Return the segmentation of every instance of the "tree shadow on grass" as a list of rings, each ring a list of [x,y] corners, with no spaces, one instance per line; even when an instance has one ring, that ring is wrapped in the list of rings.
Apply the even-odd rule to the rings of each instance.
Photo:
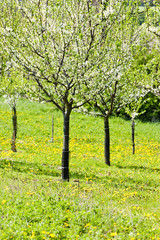
[[[11,160],[9,159],[0,159],[0,168],[3,169],[17,172],[21,173],[25,173],[37,175],[43,175],[55,177],[60,177],[61,173],[61,169],[60,167],[58,171],[58,167],[56,170],[56,167],[51,165],[52,164],[43,164],[24,162]],[[74,179],[78,180],[83,179],[87,176],[81,173],[75,172],[70,171],[70,179]]]
[[[51,165],[43,164],[33,163],[23,162],[15,161],[7,159],[0,159],[0,167],[1,169],[10,170],[17,172],[24,173],[28,173],[38,175],[45,175],[54,177],[58,177],[59,175],[59,173],[55,171],[55,167],[54,169]]]
[[[154,171],[159,172],[160,172],[160,168],[155,168],[147,167],[140,165],[142,166],[132,165],[128,165],[124,166],[117,164],[115,164],[115,166],[121,169],[130,169],[139,170],[151,172],[156,172]]]

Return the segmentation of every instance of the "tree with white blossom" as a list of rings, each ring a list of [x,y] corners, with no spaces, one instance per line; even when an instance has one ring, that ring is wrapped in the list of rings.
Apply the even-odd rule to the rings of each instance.
[[[39,1],[39,0],[27,2],[9,1],[0,4],[3,10],[1,18],[2,32],[6,50],[11,53],[15,62],[28,77],[28,82],[40,90],[37,94],[41,100],[52,103],[62,112],[64,121],[64,135],[62,157],[62,180],[69,180],[69,131],[70,115],[73,110],[81,107],[103,91],[104,85],[99,84],[97,89],[97,79],[95,82],[95,76],[97,76],[97,70],[101,64],[105,61],[107,48],[105,43],[111,31],[114,31],[115,24],[121,10],[121,3],[113,1],[112,8],[115,7],[118,11],[112,11],[110,3],[103,4],[99,2],[94,2],[85,0],[79,1],[71,0],[73,1]],[[126,4],[127,0],[122,2]]]

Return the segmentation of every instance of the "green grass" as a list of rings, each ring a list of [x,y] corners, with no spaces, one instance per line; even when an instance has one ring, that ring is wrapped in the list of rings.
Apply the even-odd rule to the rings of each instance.
[[[118,118],[111,118],[110,122],[111,140],[111,167],[106,166],[104,162],[103,149],[103,119],[84,115],[73,112],[71,116],[70,159],[70,183],[61,182],[61,157],[63,130],[63,121],[61,112],[57,111],[52,105],[40,104],[23,100],[19,101],[17,106],[18,116],[18,126],[17,153],[10,152],[10,146],[12,131],[11,112],[7,104],[0,98],[0,239],[72,239],[92,239],[96,240],[103,239],[121,239],[125,240],[152,239],[160,239],[160,123],[148,123],[136,122],[136,154],[132,156],[131,135],[131,122]],[[55,126],[54,143],[50,143],[52,114],[54,114]]]

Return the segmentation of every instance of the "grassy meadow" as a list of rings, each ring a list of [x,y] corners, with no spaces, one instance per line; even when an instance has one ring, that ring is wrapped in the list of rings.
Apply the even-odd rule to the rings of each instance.
[[[13,239],[17,240],[24,239],[57,239],[76,240],[80,239],[87,240],[91,239],[95,240],[104,239],[110,240],[114,239],[121,240],[137,240],[160,239],[160,123],[143,123],[137,120],[136,125],[136,154],[132,156],[131,135],[131,122],[118,118],[112,117],[110,121],[111,143],[111,167],[106,166],[104,162],[103,149],[103,119],[75,113],[71,113],[70,156],[70,182],[61,182],[61,153],[63,141],[63,124],[62,113],[58,111],[51,105],[20,100],[17,105],[18,123],[17,153],[13,153],[10,149],[12,131],[11,108],[0,98],[0,240]],[[51,132],[52,114],[54,114],[54,143],[51,142]]]

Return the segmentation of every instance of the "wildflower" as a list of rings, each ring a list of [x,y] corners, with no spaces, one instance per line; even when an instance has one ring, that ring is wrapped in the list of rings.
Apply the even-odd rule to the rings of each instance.
[[[30,238],[34,238],[35,234],[35,232],[32,232],[32,236],[31,234]]]
[[[50,235],[51,238],[54,238],[55,236],[52,232]]]
[[[2,205],[6,203],[6,200],[3,200],[1,203]]]
[[[112,232],[114,233],[111,233],[112,238],[113,237],[117,236],[117,232]]]
[[[83,227],[86,227],[90,226],[90,223],[88,223]]]

